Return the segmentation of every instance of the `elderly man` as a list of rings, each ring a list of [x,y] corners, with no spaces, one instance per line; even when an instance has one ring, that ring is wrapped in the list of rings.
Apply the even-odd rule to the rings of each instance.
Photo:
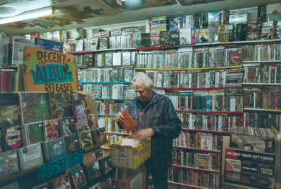
[[[171,101],[168,97],[161,95],[157,94],[152,91],[153,86],[153,82],[145,73],[140,72],[135,75],[133,79],[132,84],[136,92],[137,97],[132,100],[128,106],[127,110],[133,118],[137,123],[137,127],[133,130],[133,138],[143,140],[151,137],[151,144],[152,142],[151,151],[151,157],[146,163],[147,170],[152,174],[154,189],[167,189],[167,178],[168,168],[170,165],[171,161],[172,143],[172,139],[178,136],[181,130],[181,123],[176,113],[173,105]],[[116,116],[116,121],[122,124],[124,118],[121,112],[118,112]]]

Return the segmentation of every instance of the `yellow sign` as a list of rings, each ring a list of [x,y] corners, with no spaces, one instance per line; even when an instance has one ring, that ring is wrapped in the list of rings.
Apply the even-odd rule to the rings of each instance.
[[[55,91],[59,92],[68,91],[78,91],[78,85],[77,68],[75,59],[74,55],[66,54],[64,53],[51,51],[28,46],[24,48],[24,59],[23,63],[25,67],[24,72],[24,79],[25,91],[46,91],[51,92]]]

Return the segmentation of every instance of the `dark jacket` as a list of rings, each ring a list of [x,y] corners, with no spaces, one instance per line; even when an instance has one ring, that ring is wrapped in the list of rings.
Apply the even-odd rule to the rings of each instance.
[[[137,123],[137,126],[134,131],[147,128],[154,128],[155,133],[151,140],[152,145],[151,148],[151,158],[147,162],[147,168],[156,171],[160,171],[166,169],[170,166],[171,161],[172,143],[172,139],[177,137],[181,131],[181,123],[176,113],[173,105],[171,101],[168,97],[154,93],[151,100],[148,104],[144,104],[137,98],[133,99],[128,106],[127,110],[132,116]]]

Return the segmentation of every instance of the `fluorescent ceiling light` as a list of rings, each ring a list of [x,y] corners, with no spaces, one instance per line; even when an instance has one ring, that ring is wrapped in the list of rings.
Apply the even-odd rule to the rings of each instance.
[[[31,11],[15,16],[8,18],[0,19],[0,24],[4,24],[14,22],[26,20],[40,17],[51,15],[53,11],[52,8],[53,7],[47,7],[49,8],[45,8],[37,10]]]

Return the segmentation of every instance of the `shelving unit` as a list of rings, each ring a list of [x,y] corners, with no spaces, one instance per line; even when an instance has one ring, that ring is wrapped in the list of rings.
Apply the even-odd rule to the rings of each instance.
[[[194,132],[198,132],[213,133],[217,134],[228,135],[232,133],[229,131],[225,131],[227,132],[222,131],[208,130],[193,129],[190,129],[182,128],[183,131]]]
[[[187,150],[197,151],[201,152],[214,153],[221,153],[221,151],[217,150],[208,150],[195,148],[187,147],[177,146],[173,146],[173,148],[175,148]]]
[[[188,113],[201,114],[243,114],[243,112],[232,112],[218,111],[195,111],[181,110],[176,110],[176,112],[184,113]]]
[[[114,84],[131,84],[131,82],[79,82],[79,84],[95,84],[102,85],[106,85],[109,84],[107,85]]]
[[[198,168],[190,167],[179,165],[174,164],[171,166],[178,168],[186,169],[191,170],[199,171],[211,173],[220,174],[220,171],[219,170],[215,170],[203,169]]]
[[[133,68],[136,70],[150,70],[165,71],[186,71],[201,70],[223,70],[227,69],[242,68],[242,66],[226,66],[224,67],[214,67],[198,68]]]
[[[69,52],[76,55],[91,53],[91,54],[118,51],[136,51],[136,62],[133,66],[133,70],[138,71],[151,72],[149,73],[159,72],[163,73],[168,72],[177,74],[181,72],[184,73],[193,73],[219,72],[226,71],[224,72],[235,70],[243,70],[248,65],[255,66],[255,64],[261,66],[267,64],[277,65],[281,62],[278,60],[264,60],[258,61],[246,60],[242,61],[243,56],[241,51],[241,59],[239,65],[203,67],[187,67],[183,68],[173,67],[170,68],[166,67],[162,68],[156,67],[143,67],[138,65],[138,60],[137,56],[142,53],[152,53],[155,51],[163,52],[163,58],[166,51],[174,51],[178,54],[180,49],[188,47],[194,50],[204,47],[209,48],[221,46],[228,48],[240,47],[244,45],[256,45],[266,43],[270,44],[273,43],[281,42],[281,40],[255,40],[253,41],[240,41],[226,42],[206,43],[190,45],[180,46],[145,47],[128,49],[113,49],[78,52]],[[251,82],[247,83],[242,81],[235,84],[222,83],[216,84],[219,86],[203,87],[205,86],[189,87],[182,87],[178,84],[180,86],[159,86],[154,84],[155,89],[164,91],[164,93],[176,93],[180,91],[207,92],[213,93],[218,92],[223,94],[227,94],[233,90],[242,91],[246,86],[256,87],[269,86],[267,85],[276,86],[280,86],[280,84],[274,83],[253,83]],[[258,111],[263,112],[273,112],[278,113],[278,110],[260,109],[255,108],[254,110],[250,108],[245,107],[243,103],[245,100],[245,96],[243,99],[243,94],[238,92],[241,97],[241,102],[239,102],[242,108],[231,111],[223,107],[221,111],[211,111],[180,109],[176,109],[177,114],[189,114],[195,116],[228,116],[229,122],[231,122],[230,127],[232,126],[234,117],[238,120],[239,127],[244,125],[244,112]],[[206,173],[213,175],[221,176],[224,171],[224,163],[223,161],[219,170],[203,169],[175,164],[174,163],[173,168],[183,169],[191,171]],[[182,132],[195,133],[203,133],[220,136],[223,138],[231,134],[230,128],[227,128],[230,130],[214,130],[182,128]],[[215,150],[211,150],[180,146],[175,146],[174,144],[173,148],[194,153],[203,153],[218,154],[221,158],[224,154],[223,149]],[[131,85],[131,82],[100,82],[88,81],[86,82],[80,82],[81,85],[112,85],[116,84],[125,85]],[[169,181],[170,184],[188,188],[205,188],[198,186],[194,186],[172,181]],[[121,99],[103,98],[99,97],[95,100],[102,101],[129,101],[132,99],[120,98]],[[108,119],[114,118],[115,115],[98,114],[98,117]],[[107,132],[107,135],[122,135],[126,136],[128,134],[116,132]],[[104,67],[95,67],[98,68],[107,68],[106,66]],[[219,183],[220,187],[223,183]],[[192,57],[191,61],[194,61]]]
[[[183,88],[167,87],[153,87],[157,89],[170,90],[190,90],[197,91],[212,90],[218,90],[233,89],[242,89],[242,87],[240,86],[228,86],[224,87],[216,87],[200,88]]]
[[[74,54],[72,55],[81,54],[86,54],[95,53],[104,52],[119,51],[129,51],[136,50],[136,48],[119,48],[117,49],[108,49],[96,50],[92,50],[78,51],[68,52],[68,54]]]
[[[185,184],[181,183],[174,182],[172,181],[168,181],[168,184],[170,184],[183,187],[194,189],[208,189],[204,187],[201,187],[190,185]]]

